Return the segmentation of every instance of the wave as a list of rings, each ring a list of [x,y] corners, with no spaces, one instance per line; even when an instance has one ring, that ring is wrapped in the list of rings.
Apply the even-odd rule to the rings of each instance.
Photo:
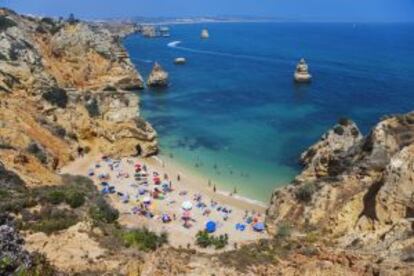
[[[269,58],[257,56],[240,54],[236,54],[224,52],[213,51],[197,49],[187,47],[179,46],[182,42],[180,41],[174,41],[167,44],[168,47],[180,50],[185,51],[202,54],[212,55],[219,56],[244,59],[249,60],[274,63],[287,62],[286,60],[281,59]]]
[[[131,58],[132,61],[140,62],[145,63],[153,63],[153,61],[148,59],[141,59],[135,58]]]
[[[174,41],[169,43],[168,42],[167,46],[170,47],[176,48],[181,42],[182,41]]]

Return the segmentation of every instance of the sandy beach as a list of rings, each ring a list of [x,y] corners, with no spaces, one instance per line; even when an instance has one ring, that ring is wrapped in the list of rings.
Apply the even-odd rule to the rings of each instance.
[[[195,236],[198,231],[205,229],[206,222],[215,221],[217,228],[213,235],[228,234],[229,238],[229,249],[234,248],[234,242],[238,245],[251,241],[266,237],[266,232],[253,231],[253,223],[247,223],[249,218],[263,223],[265,207],[263,204],[221,191],[217,188],[214,192],[214,186],[208,184],[208,180],[170,159],[163,157],[139,158],[125,158],[118,160],[107,159],[103,160],[102,155],[91,153],[74,161],[61,169],[61,173],[65,173],[89,176],[101,191],[104,187],[100,182],[106,182],[117,191],[106,195],[113,206],[119,210],[120,214],[119,223],[129,228],[146,227],[151,230],[159,233],[164,231],[168,233],[170,244],[175,247],[187,247],[189,243],[193,249],[195,242]],[[146,168],[147,177],[136,181],[135,177],[137,165],[142,168]],[[153,199],[154,188],[162,191],[163,187],[168,189],[160,194],[161,199]],[[138,212],[136,212],[144,206],[154,217],[145,216]],[[191,210],[184,211],[182,204],[185,202],[190,202],[192,206]],[[189,214],[191,218],[185,227],[182,217]],[[170,223],[164,223],[161,218],[167,214],[171,219]],[[243,224],[245,227],[244,231],[236,230],[236,224]],[[158,175],[161,183],[156,186],[154,182],[154,175]],[[143,203],[150,198],[151,204]],[[99,178],[106,175],[105,180]],[[141,175],[145,172],[141,170]]]

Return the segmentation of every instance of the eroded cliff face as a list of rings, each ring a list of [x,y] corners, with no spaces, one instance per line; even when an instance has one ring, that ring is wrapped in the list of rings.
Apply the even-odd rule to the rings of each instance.
[[[273,193],[267,217],[267,225],[270,233],[277,233],[279,224],[286,223],[294,225],[299,233],[306,233],[311,229],[317,229],[325,238],[329,238],[335,245],[341,248],[374,255],[380,260],[391,260],[403,263],[412,261],[414,254],[414,169],[414,112],[409,114],[388,117],[379,122],[366,137],[362,137],[354,123],[344,120],[323,136],[319,142],[309,148],[301,157],[305,169],[290,185]]]
[[[128,55],[120,43],[119,36],[99,25],[91,26],[85,23],[58,21],[47,18],[42,19],[22,16],[5,9],[0,9],[1,24],[0,43],[0,141],[1,145],[0,158],[6,166],[16,171],[28,184],[53,183],[60,181],[54,171],[77,156],[79,149],[93,150],[115,155],[129,155],[137,153],[147,156],[157,152],[156,132],[149,124],[139,117],[139,98],[131,90],[143,88],[143,80],[130,61]]]

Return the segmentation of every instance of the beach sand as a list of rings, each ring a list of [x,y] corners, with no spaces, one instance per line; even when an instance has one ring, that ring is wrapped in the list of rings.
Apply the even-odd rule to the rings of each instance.
[[[100,190],[102,189],[97,174],[108,173],[111,177],[107,181],[111,186],[115,186],[117,192],[127,194],[131,197],[128,203],[123,203],[120,196],[115,193],[108,196],[111,204],[120,211],[119,223],[128,228],[135,228],[146,227],[151,230],[159,233],[164,231],[168,233],[170,245],[177,247],[188,247],[195,248],[195,236],[198,231],[205,229],[205,223],[210,220],[217,222],[217,229],[214,235],[228,234],[229,238],[228,249],[232,249],[235,243],[239,245],[251,241],[267,237],[265,232],[260,233],[253,231],[252,226],[245,223],[244,218],[246,210],[251,214],[261,214],[257,217],[260,222],[264,222],[265,205],[257,202],[229,194],[218,190],[214,193],[213,186],[208,186],[208,180],[197,174],[190,169],[184,167],[170,159],[163,157],[139,158],[122,158],[118,166],[112,172],[107,162],[103,161],[101,154],[89,154],[74,161],[61,169],[61,174],[66,173],[87,176],[89,171],[93,169],[95,174],[91,178]],[[142,201],[148,194],[138,196],[138,185],[134,178],[136,162],[148,167],[148,187],[139,186],[139,188],[146,188],[151,191],[156,187],[161,189],[161,185],[155,186],[152,180],[152,175],[154,171],[159,173],[161,180],[167,175],[172,184],[173,191],[166,193],[164,200],[154,199],[148,209],[155,215],[152,219],[131,212],[132,208],[140,205]],[[192,227],[188,228],[183,227],[184,222],[181,218],[184,211],[181,206],[184,201],[189,201],[194,205],[191,211]],[[201,195],[203,201],[212,212],[207,216],[203,216],[203,210],[196,207],[197,202],[193,200],[195,194]],[[224,220],[222,212],[217,211],[218,205],[232,210],[227,220]],[[173,220],[174,213],[177,218],[169,223],[163,223],[161,219],[162,214],[169,214]],[[248,227],[243,231],[239,231],[234,227],[238,223],[243,223]],[[217,207],[210,208],[211,200],[217,202]],[[117,176],[119,173],[128,175],[129,177]],[[187,195],[179,195],[182,191],[187,191]],[[101,168],[94,168],[97,163],[101,164]],[[180,181],[176,180],[179,173]],[[203,251],[210,251],[210,248]]]

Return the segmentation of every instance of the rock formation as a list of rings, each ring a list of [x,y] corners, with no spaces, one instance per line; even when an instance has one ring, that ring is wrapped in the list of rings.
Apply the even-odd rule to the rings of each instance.
[[[356,250],[374,255],[387,261],[404,262],[412,260],[414,253],[413,223],[414,215],[414,187],[413,183],[414,149],[414,113],[392,116],[379,122],[366,137],[362,137],[355,124],[347,120],[343,120],[325,135],[300,157],[305,167],[303,171],[290,186],[274,191],[267,217],[268,230],[272,233],[277,233],[279,224],[286,223],[294,225],[299,232],[305,232],[310,228],[316,229],[341,248]]]
[[[164,87],[168,86],[168,73],[157,63],[155,63],[149,76],[147,81],[147,85],[150,87]]]
[[[306,82],[310,82],[312,77],[309,73],[308,70],[308,65],[307,65],[305,60],[302,58],[298,64],[297,63],[296,69],[294,75],[294,80],[297,82],[301,83]]]
[[[137,116],[139,108],[139,100],[136,95],[127,91],[143,88],[143,80],[132,64],[125,50],[120,43],[119,37],[101,26],[90,26],[84,22],[74,23],[53,20],[49,18],[37,19],[18,15],[6,9],[0,9],[0,17],[4,23],[1,27],[0,40],[0,139],[1,146],[0,159],[9,167],[13,167],[29,183],[55,183],[58,179],[54,171],[77,156],[78,148],[88,148],[109,154],[128,155],[139,152],[147,156],[157,152],[156,133],[150,125]]]

